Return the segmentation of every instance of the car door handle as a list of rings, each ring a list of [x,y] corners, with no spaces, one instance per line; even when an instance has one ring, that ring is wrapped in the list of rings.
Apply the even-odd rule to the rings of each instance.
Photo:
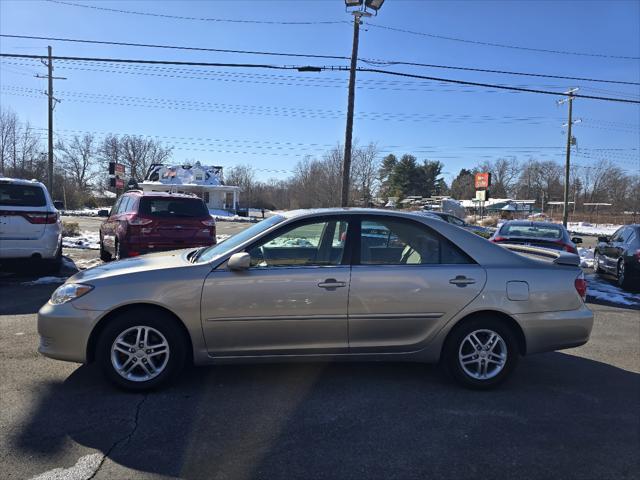
[[[335,279],[329,278],[331,279],[327,279],[323,282],[318,283],[318,287],[332,290],[339,287],[344,287],[346,286],[346,282],[342,282]]]
[[[457,275],[454,279],[450,279],[448,283],[461,287],[463,287],[470,284],[474,284],[475,280],[471,278],[468,278],[462,275]]]

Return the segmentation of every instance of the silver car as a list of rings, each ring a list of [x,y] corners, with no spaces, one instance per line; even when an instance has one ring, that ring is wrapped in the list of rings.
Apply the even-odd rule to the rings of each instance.
[[[471,388],[487,388],[497,385],[511,373],[521,355],[579,346],[588,341],[594,317],[584,303],[586,285],[575,254],[511,245],[521,253],[516,253],[457,227],[423,215],[364,209],[299,210],[273,216],[214,246],[137,257],[79,272],[58,289],[38,313],[39,351],[48,357],[82,363],[97,361],[108,378],[124,388],[140,390],[156,387],[174,377],[190,359],[197,365],[244,362],[364,360],[442,362],[459,382]]]

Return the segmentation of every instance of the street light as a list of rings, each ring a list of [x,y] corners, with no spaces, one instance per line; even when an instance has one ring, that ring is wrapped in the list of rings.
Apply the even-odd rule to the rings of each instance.
[[[362,21],[361,17],[369,17],[373,14],[366,10],[369,8],[374,11],[376,15],[378,11],[382,6],[385,0],[345,0],[346,9],[354,16],[354,29],[348,92],[348,101],[347,118],[345,136],[345,148],[343,162],[341,200],[341,207],[348,207],[349,199],[350,169],[351,165],[353,124],[355,91],[355,84],[359,39],[359,27]]]

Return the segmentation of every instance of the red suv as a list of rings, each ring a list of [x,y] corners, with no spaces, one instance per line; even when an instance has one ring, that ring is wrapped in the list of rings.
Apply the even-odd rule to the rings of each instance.
[[[104,261],[135,256],[156,251],[171,250],[212,245],[216,243],[216,233],[215,222],[209,213],[205,204],[200,198],[188,195],[157,192],[144,192],[136,190],[127,192],[120,197],[109,214],[108,219],[100,226],[100,258]]]

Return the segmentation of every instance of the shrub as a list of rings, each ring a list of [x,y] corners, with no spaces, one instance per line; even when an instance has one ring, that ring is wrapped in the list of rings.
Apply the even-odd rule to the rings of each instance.
[[[63,230],[62,228],[62,234],[64,237],[68,237],[77,236],[80,234],[79,227],[79,223],[75,222],[62,221]]]
[[[486,217],[479,222],[481,226],[490,227],[496,227],[499,220],[495,217]]]

